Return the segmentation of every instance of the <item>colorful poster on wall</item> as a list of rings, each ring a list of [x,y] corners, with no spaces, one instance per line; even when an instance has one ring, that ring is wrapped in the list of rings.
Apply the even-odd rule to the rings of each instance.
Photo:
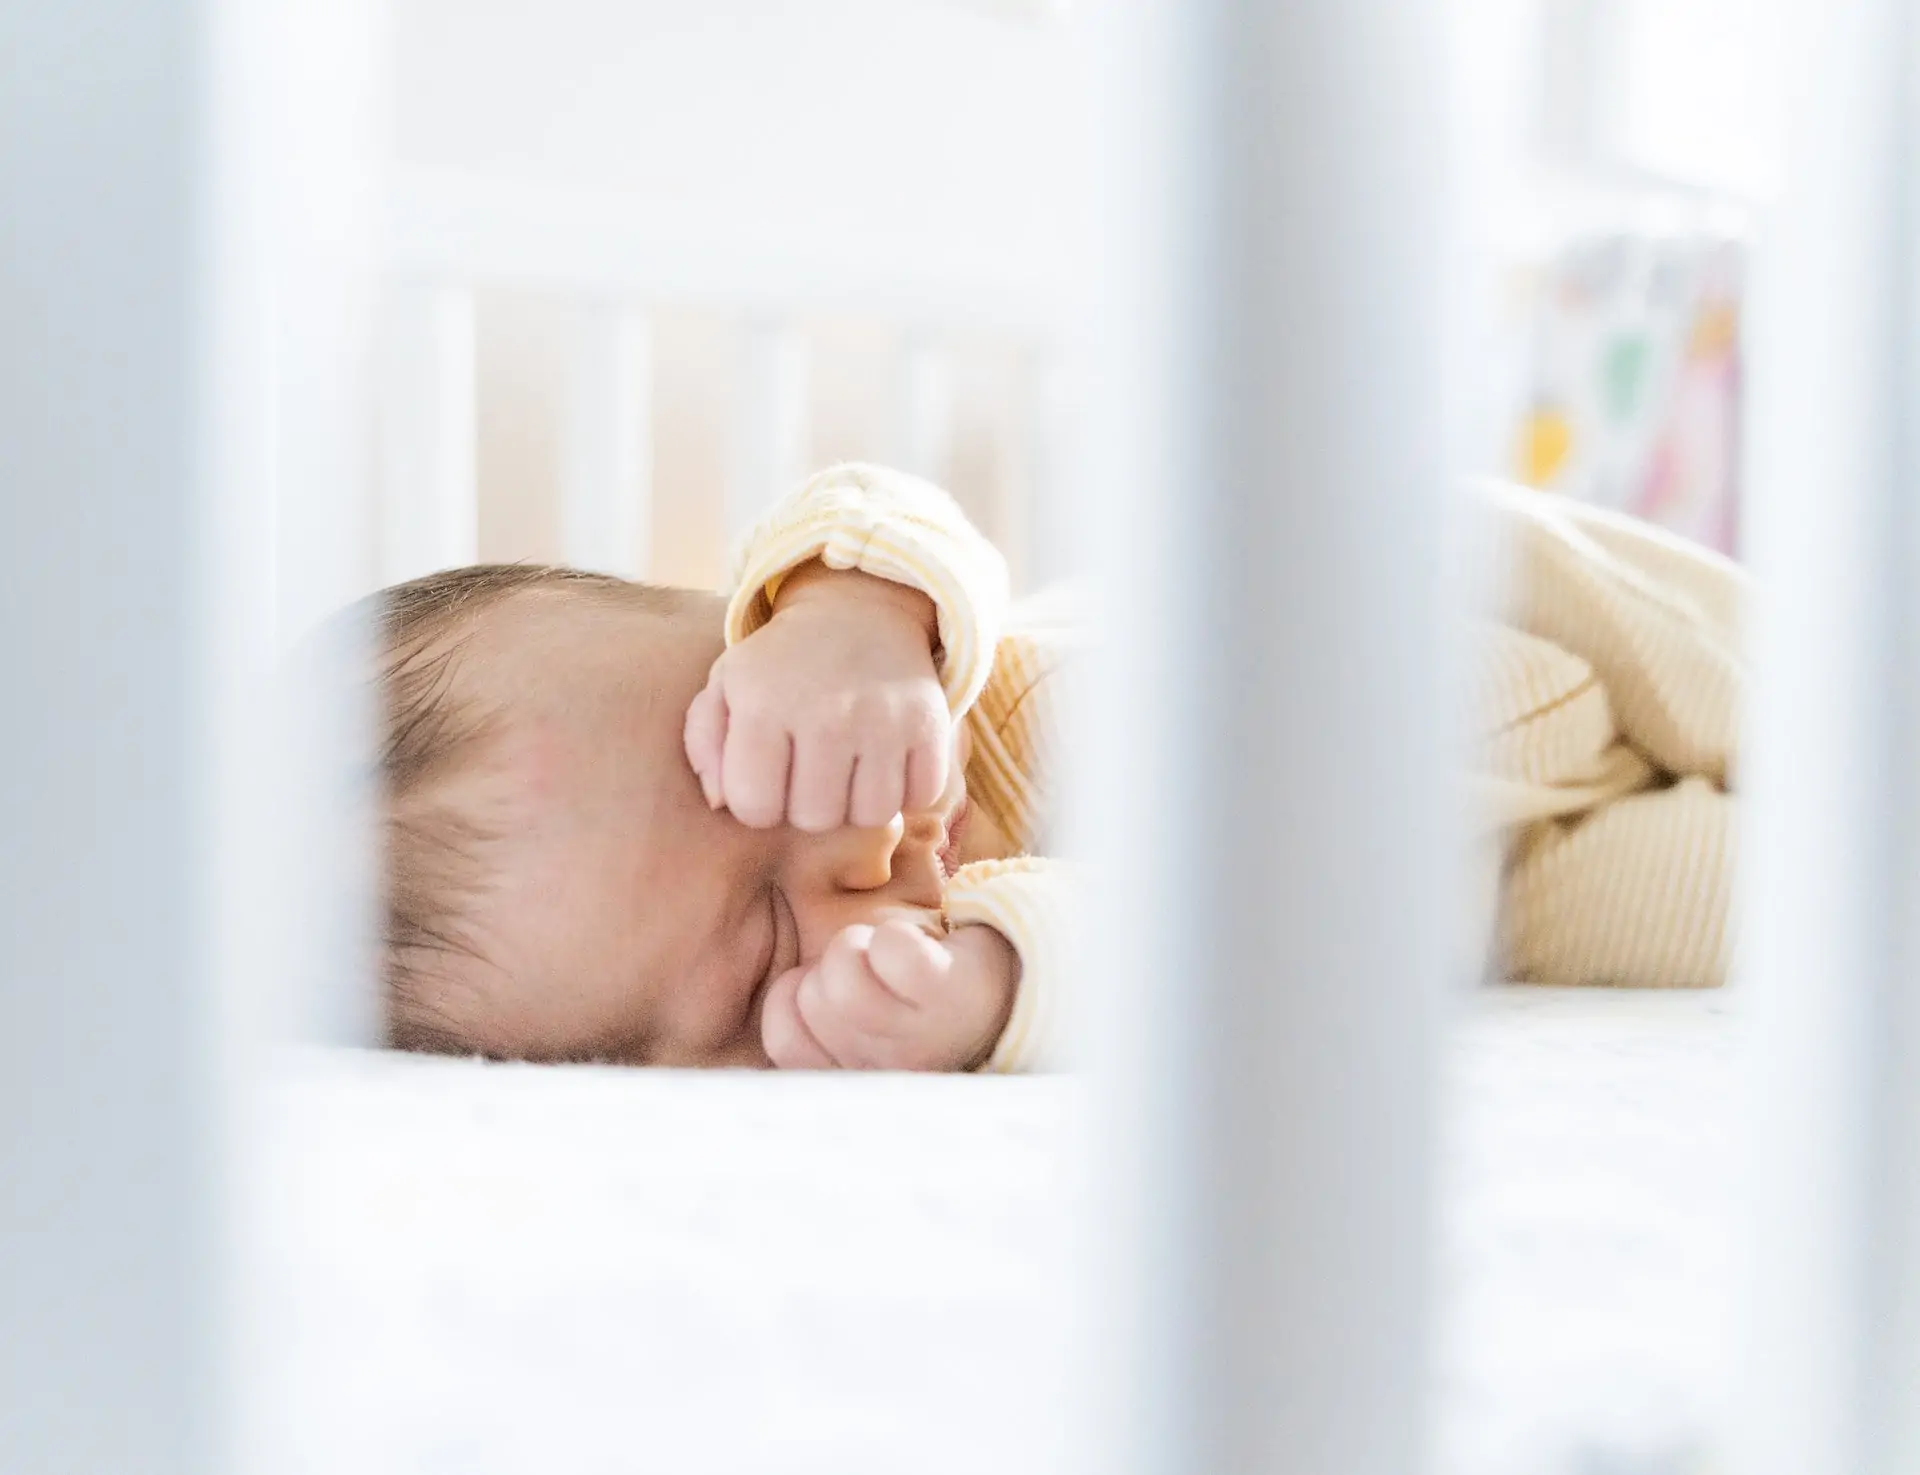
[[[1622,230],[1582,233],[1545,255],[1523,273],[1524,382],[1510,472],[1522,481],[1641,517],[1730,554],[1738,552],[1742,318],[1744,247],[1737,236],[1723,231]]]

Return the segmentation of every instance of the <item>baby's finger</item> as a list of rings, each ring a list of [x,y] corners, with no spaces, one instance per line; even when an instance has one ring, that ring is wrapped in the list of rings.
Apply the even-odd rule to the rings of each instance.
[[[835,1061],[814,1036],[798,1010],[798,988],[807,970],[794,967],[774,980],[763,999],[760,1024],[762,1045],[772,1065],[779,1069],[821,1070],[835,1068]]]
[[[864,828],[886,827],[902,811],[904,791],[904,755],[897,752],[877,751],[869,749],[858,756],[852,780],[848,813],[849,824]]]
[[[910,1007],[918,1009],[944,987],[953,969],[953,956],[947,948],[919,927],[898,920],[885,922],[876,928],[867,950],[867,960],[874,973],[890,992]]]
[[[722,690],[717,682],[710,681],[695,697],[689,707],[684,727],[683,740],[689,763],[701,784],[702,790],[710,808],[718,808],[723,798],[721,763],[727,729],[727,708]]]
[[[745,721],[739,712],[730,712],[719,776],[725,804],[742,823],[754,828],[772,828],[785,819],[792,742],[784,728],[763,720]]]
[[[817,736],[800,739],[795,746],[786,815],[789,824],[809,832],[826,832],[840,827],[846,821],[850,786],[850,772],[856,760],[844,740]]]
[[[913,743],[906,757],[904,780],[904,808],[909,811],[929,809],[934,806],[945,792],[949,778],[950,746],[944,724],[940,731],[924,735]]]

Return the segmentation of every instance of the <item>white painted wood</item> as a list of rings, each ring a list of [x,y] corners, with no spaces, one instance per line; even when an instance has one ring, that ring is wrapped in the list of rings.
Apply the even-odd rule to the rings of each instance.
[[[1072,11],[1072,0],[943,0],[944,3],[956,9],[975,12],[1005,20],[1038,26],[1058,23]]]
[[[372,472],[373,445],[367,400],[376,264],[374,176],[367,162],[385,142],[377,134],[378,44],[366,13],[371,0],[278,0],[269,8],[280,28],[273,88],[271,207],[275,265],[273,399],[276,622],[283,650],[377,583],[379,536]]]
[[[909,331],[902,340],[895,371],[896,411],[896,462],[900,468],[938,484],[944,484],[949,471],[953,436],[954,390],[951,360],[938,343],[926,334]]]
[[[270,660],[268,300],[260,183],[271,108],[259,90],[272,62],[261,8],[220,0],[81,0],[0,11],[0,197],[9,202],[0,251],[0,457],[0,661],[12,690],[0,737],[0,1367],[0,1470],[215,1475],[236,1466],[228,1312],[235,1266],[229,1210],[241,1001],[260,978],[252,878],[264,870],[254,816],[276,812],[275,795],[256,788],[253,737]]]
[[[1920,468],[1920,156],[1916,156],[1920,23],[1909,0],[1792,5],[1799,88],[1788,190],[1763,236],[1755,278],[1748,544],[1757,579],[1753,739],[1742,786],[1749,797],[1743,974],[1751,1016],[1747,1231],[1736,1340],[1744,1370],[1726,1466],[1759,1475],[1823,1471],[1891,1475],[1920,1468],[1920,850],[1920,519],[1914,504]]]
[[[280,1040],[365,1046],[379,1038],[375,969],[375,817],[365,775],[374,729],[373,696],[365,680],[373,632],[340,612],[378,583],[380,546],[370,385],[375,303],[375,162],[384,148],[378,99],[384,95],[383,29],[374,20],[376,0],[278,0],[267,9],[277,23],[272,189],[274,276],[273,444],[277,642],[283,663],[265,786],[278,800],[258,807],[273,822],[274,865],[262,880],[272,894],[256,909],[270,929],[271,960],[249,983],[262,1032]]]
[[[485,281],[532,289],[732,311],[769,321],[794,313],[851,314],[979,332],[1029,336],[1056,331],[1061,315],[1061,293],[1052,264],[1043,253],[980,249],[983,240],[1004,244],[993,232],[929,243],[917,237],[896,241],[872,232],[824,236],[818,228],[777,230],[762,211],[704,215],[689,209],[661,211],[627,196],[401,168],[392,172],[384,212],[384,251],[393,270],[421,280]]]
[[[566,397],[561,500],[563,558],[572,566],[634,578],[646,575],[652,519],[652,451],[651,436],[652,340],[646,315],[614,304],[594,304],[577,312]]]
[[[471,291],[463,286],[402,282],[388,296],[382,328],[385,393],[381,408],[382,580],[391,583],[477,560],[476,387],[474,304]]]
[[[1067,369],[1058,355],[1044,348],[1029,354],[1026,360],[1027,453],[1027,484],[1024,512],[1024,548],[1028,586],[1038,588],[1073,578],[1084,571],[1083,535],[1076,531],[1069,477],[1072,460],[1073,419]]]
[[[793,490],[810,471],[810,382],[808,345],[804,336],[791,324],[778,321],[753,325],[745,332],[741,370],[741,401],[736,428],[736,456],[726,515],[729,548],[737,548],[759,515],[783,495]]]
[[[1539,8],[1541,67],[1538,97],[1542,140],[1560,168],[1591,173],[1616,164],[1618,91],[1627,83],[1622,64],[1623,7],[1614,0],[1552,0]]]
[[[1448,887],[1442,682],[1441,184],[1438,6],[1397,0],[1278,6],[1259,0],[1119,0],[1087,11],[1095,238],[1086,240],[1088,420],[1075,461],[1084,523],[1098,538],[1097,739],[1076,746],[1081,846],[1096,869],[1084,996],[1102,1077],[1098,1141],[1105,1194],[1089,1244],[1106,1263],[1095,1292],[1098,1401],[1085,1468],[1134,1475],[1240,1471],[1413,1475],[1424,1467],[1435,1057]],[[1379,405],[1394,406],[1394,434],[1379,433]]]

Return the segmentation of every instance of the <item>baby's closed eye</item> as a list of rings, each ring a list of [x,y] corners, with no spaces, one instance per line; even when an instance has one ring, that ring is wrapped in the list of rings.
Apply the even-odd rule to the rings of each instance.
[[[766,892],[766,943],[761,952],[759,963],[742,992],[742,1028],[756,1029],[761,1002],[771,982],[799,962],[798,932],[790,904],[778,885],[768,885]]]

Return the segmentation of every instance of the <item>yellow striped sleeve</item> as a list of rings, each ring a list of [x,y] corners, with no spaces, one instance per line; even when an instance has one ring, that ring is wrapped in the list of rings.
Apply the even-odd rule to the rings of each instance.
[[[1057,861],[1028,856],[963,866],[950,883],[945,901],[948,925],[984,924],[996,928],[1013,946],[1021,959],[1021,975],[1009,1020],[983,1071],[1002,1073],[1022,1073],[1060,1069],[1067,1063],[1068,1013],[1067,981],[1070,976],[1072,909],[1070,868]]]
[[[927,482],[886,468],[847,463],[821,472],[768,512],[754,528],[740,555],[725,627],[731,645],[769,620],[781,578],[816,557],[831,568],[857,570],[922,590],[937,607],[942,685],[954,716],[966,714],[987,684],[1008,603],[1007,573],[1003,557],[975,530],[949,496]]]

